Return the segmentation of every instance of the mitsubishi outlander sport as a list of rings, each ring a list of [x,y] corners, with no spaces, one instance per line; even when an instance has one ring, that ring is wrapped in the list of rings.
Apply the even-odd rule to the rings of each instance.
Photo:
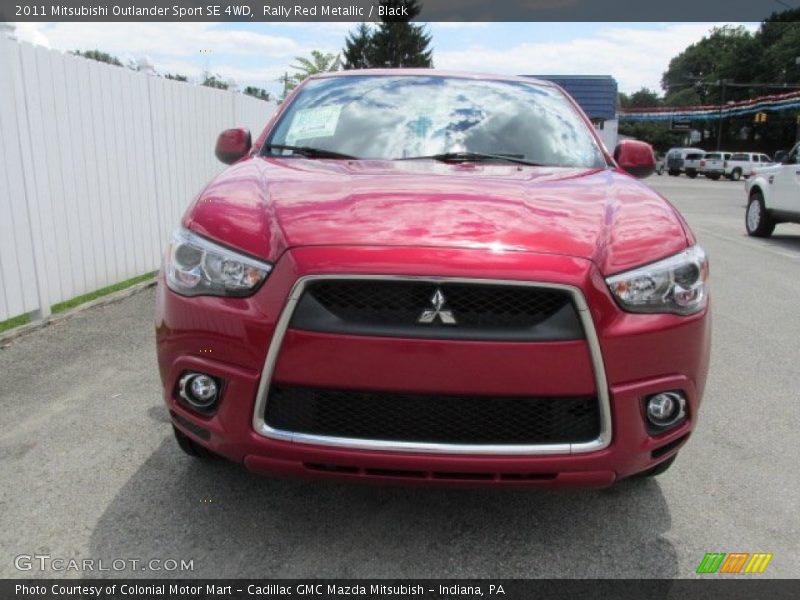
[[[309,78],[285,101],[254,142],[242,128],[221,133],[216,156],[229,165],[202,190],[186,212],[167,252],[157,291],[157,351],[164,396],[180,447],[193,456],[223,456],[259,473],[362,481],[513,486],[606,486],[626,476],[659,474],[670,466],[697,423],[709,359],[710,330],[707,257],[676,208],[636,178],[651,174],[655,166],[651,146],[627,140],[609,154],[578,106],[558,86],[534,79],[418,70],[376,70],[326,74]]]

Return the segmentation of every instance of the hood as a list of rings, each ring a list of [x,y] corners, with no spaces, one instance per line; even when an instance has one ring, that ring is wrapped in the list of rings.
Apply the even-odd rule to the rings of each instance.
[[[612,169],[570,169],[488,164],[448,164],[430,161],[347,161],[265,158],[259,156],[232,166],[209,184],[186,214],[183,225],[203,235],[266,260],[276,260],[285,249],[301,246],[403,246],[480,249],[566,255],[593,260],[605,275],[621,271],[679,252],[687,246],[687,234],[682,220],[670,204],[651,189],[627,175]]]

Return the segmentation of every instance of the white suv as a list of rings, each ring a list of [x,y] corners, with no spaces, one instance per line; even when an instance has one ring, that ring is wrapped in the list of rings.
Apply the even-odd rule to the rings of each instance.
[[[746,215],[746,228],[749,235],[757,237],[767,237],[771,235],[776,224],[784,222],[800,223],[800,144],[797,144],[781,163],[760,168],[745,183],[748,200]]]
[[[729,178],[735,181],[737,181],[743,177],[748,178],[753,172],[757,168],[773,164],[771,158],[765,154],[745,152],[734,153],[728,161],[730,172]]]

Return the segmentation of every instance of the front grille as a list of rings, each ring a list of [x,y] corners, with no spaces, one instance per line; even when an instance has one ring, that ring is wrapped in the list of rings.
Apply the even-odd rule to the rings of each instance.
[[[284,431],[332,437],[405,442],[484,445],[495,444],[523,445],[589,442],[597,438],[600,431],[600,419],[597,399],[593,397],[537,397],[451,396],[324,389],[276,384],[271,387],[266,404],[265,422],[272,428]]]
[[[293,328],[314,331],[360,335],[457,339],[538,341],[583,339],[583,331],[569,293],[563,290],[544,287],[446,282],[368,280],[324,280],[309,283],[290,322]],[[441,310],[452,316],[452,323],[437,315],[429,322],[420,322],[423,312],[435,310],[434,295],[441,293]]]

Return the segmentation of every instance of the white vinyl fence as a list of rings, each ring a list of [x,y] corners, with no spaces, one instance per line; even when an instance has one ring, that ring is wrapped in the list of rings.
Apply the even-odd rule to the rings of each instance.
[[[0,33],[0,321],[28,312],[35,318],[49,315],[51,305],[157,269],[169,237],[184,211],[203,185],[224,167],[213,154],[217,134],[227,127],[249,127],[255,139],[274,110],[276,105],[241,94],[169,80],[8,39]]]

